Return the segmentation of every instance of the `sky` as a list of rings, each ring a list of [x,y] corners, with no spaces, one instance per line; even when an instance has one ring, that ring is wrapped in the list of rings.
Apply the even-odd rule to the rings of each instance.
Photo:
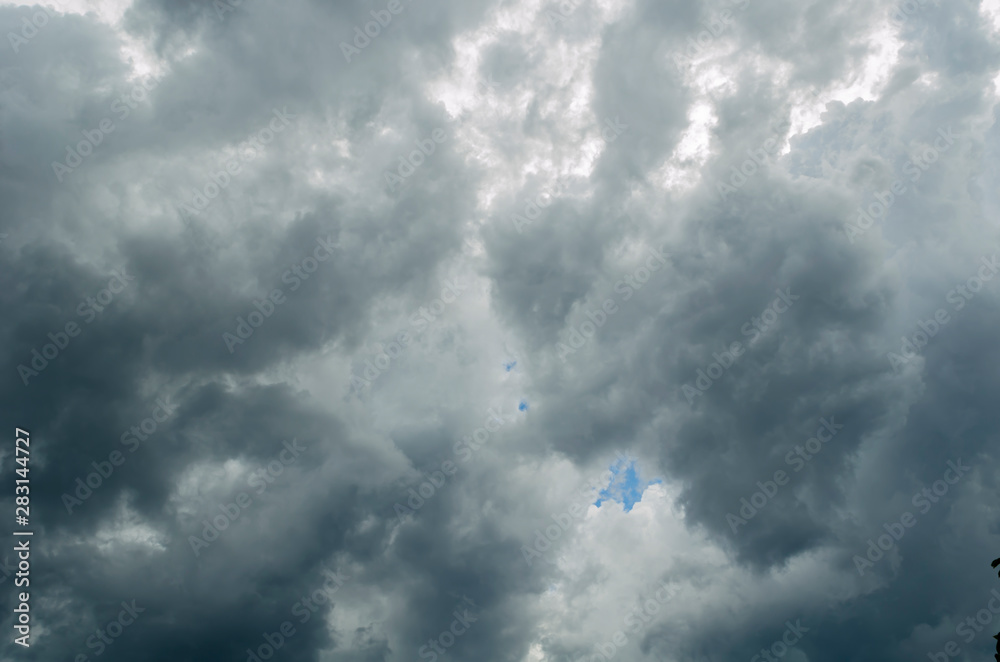
[[[990,659],[1000,630],[1000,582],[988,563],[999,555],[1000,319],[1000,2],[996,0],[337,0],[55,0],[39,6],[0,2],[0,384],[2,502],[11,519],[0,566],[5,631],[0,661],[570,662],[816,662]]]

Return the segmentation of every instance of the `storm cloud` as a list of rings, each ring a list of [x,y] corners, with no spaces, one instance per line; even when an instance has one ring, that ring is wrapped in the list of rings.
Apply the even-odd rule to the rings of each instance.
[[[45,5],[0,4],[0,366],[4,429],[30,432],[30,473],[19,473],[14,433],[0,451],[11,530],[30,529],[30,585],[18,583],[17,535],[0,552],[6,631],[2,660],[256,661],[503,660],[513,662],[978,659],[992,654],[1000,611],[988,562],[1000,554],[1000,419],[993,413],[1000,390],[1000,197],[1000,5],[997,1],[521,0],[289,0],[55,0]],[[30,476],[30,525],[15,525],[15,479]],[[16,644],[20,592],[30,592],[30,646]]]

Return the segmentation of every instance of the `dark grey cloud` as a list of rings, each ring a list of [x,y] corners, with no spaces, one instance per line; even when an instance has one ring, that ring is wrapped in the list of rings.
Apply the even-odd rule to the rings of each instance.
[[[3,422],[31,432],[31,648],[6,643],[3,660],[401,660],[760,659],[911,659],[958,648],[971,657],[992,651],[991,560],[998,555],[996,449],[997,348],[997,86],[1000,11],[995,2],[544,2],[66,2],[55,7],[0,5],[0,276]],[[12,535],[0,575],[9,615],[17,604]],[[13,445],[0,453],[8,486],[17,478]],[[965,621],[987,613],[982,633]]]

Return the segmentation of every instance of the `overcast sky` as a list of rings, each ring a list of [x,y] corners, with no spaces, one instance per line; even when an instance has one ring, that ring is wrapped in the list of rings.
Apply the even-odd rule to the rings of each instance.
[[[990,659],[1000,625],[999,581],[988,563],[1000,553],[1000,344],[1000,126],[1000,2],[996,0],[489,0],[53,0],[43,7],[0,2],[0,413],[4,429],[30,431],[31,587],[15,588],[16,538],[4,536],[2,661],[593,662],[814,662]],[[4,505],[14,526],[14,433],[0,447]],[[30,591],[31,647],[14,643],[18,592]]]

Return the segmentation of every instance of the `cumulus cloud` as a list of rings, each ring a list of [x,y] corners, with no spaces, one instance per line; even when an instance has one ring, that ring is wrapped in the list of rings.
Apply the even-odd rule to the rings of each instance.
[[[996,443],[998,280],[1000,6],[992,0],[843,2],[768,0],[581,0],[324,2],[68,0],[37,5],[0,4],[0,281],[4,424],[30,432],[30,587],[16,586],[16,535],[1,556],[9,634],[21,591],[30,591],[30,648],[7,639],[3,660],[509,660],[524,662],[752,659],[829,660],[991,654],[990,561],[998,555]],[[21,477],[13,435],[0,454],[6,485]]]

